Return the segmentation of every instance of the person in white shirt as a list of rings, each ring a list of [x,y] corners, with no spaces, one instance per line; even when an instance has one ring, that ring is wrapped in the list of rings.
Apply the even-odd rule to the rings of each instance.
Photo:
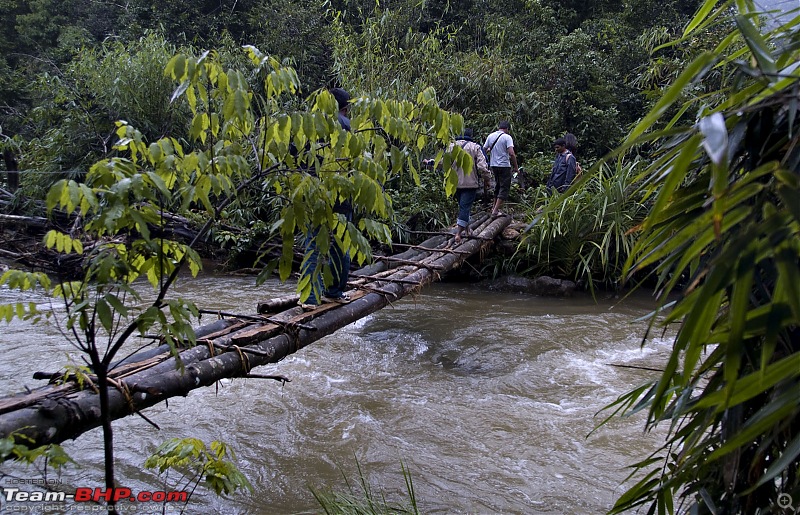
[[[518,168],[513,139],[510,134],[511,125],[507,120],[499,121],[498,129],[487,137],[484,148],[489,158],[489,164],[494,175],[496,184],[494,201],[491,214],[493,218],[506,215],[500,209],[503,203],[507,200],[510,191],[512,172],[518,172]]]

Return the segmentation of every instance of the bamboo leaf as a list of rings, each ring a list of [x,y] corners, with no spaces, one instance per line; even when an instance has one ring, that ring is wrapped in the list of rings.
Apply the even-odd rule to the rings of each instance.
[[[755,58],[762,71],[769,76],[770,81],[774,81],[774,77],[777,72],[777,66],[770,53],[768,45],[756,27],[753,25],[748,16],[740,15],[735,16],[735,20],[752,54]]]
[[[772,480],[785,471],[788,470],[797,463],[798,456],[800,456],[800,433],[783,449],[782,455],[773,463],[772,463],[765,473],[759,480],[756,486],[760,486]]]
[[[705,52],[701,54],[691,63],[685,69],[676,79],[670,87],[661,97],[653,108],[643,119],[629,134],[626,139],[626,143],[636,139],[653,126],[669,108],[673,104],[680,98],[685,87],[694,80],[702,76],[702,72],[708,65],[714,61],[715,57],[712,53]]]
[[[777,398],[773,399],[747,420],[747,422],[732,435],[720,446],[707,456],[708,463],[718,459],[741,447],[749,444],[758,439],[759,435],[765,434],[781,427],[792,419],[792,415],[797,409],[795,404],[796,396],[795,392],[789,390]]]
[[[676,189],[678,188],[689,172],[689,167],[696,156],[696,150],[699,146],[700,142],[700,137],[695,135],[686,141],[677,157],[667,169],[664,182],[652,208],[652,213],[657,214],[662,213],[667,203],[672,199]],[[644,228],[650,227],[653,222],[645,221]],[[658,220],[657,219],[650,217],[654,220]]]
[[[685,38],[708,19],[710,13],[714,8],[718,2],[718,0],[705,0],[696,13],[692,20],[687,25],[682,36]],[[726,2],[728,5],[730,2]]]
[[[755,254],[757,240],[751,239],[747,248],[738,254],[741,256],[739,262],[735,268],[736,278],[733,287],[729,308],[730,334],[726,344],[724,371],[724,377],[728,386],[729,393],[732,393],[739,372],[741,360],[744,351],[741,347],[746,319],[746,314],[750,304],[750,297],[754,274]]]
[[[698,410],[712,407],[718,412],[746,401],[762,393],[780,382],[794,379],[800,376],[800,353],[795,353],[766,367],[762,375],[760,371],[740,378],[734,386],[729,402],[725,402],[728,391],[720,391],[709,394],[698,400],[693,409]]]

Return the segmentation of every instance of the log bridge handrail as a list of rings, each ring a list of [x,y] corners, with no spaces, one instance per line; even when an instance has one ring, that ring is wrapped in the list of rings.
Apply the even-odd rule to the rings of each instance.
[[[114,386],[109,392],[110,414],[114,420],[133,414],[141,415],[140,411],[175,396],[186,396],[191,390],[212,385],[221,379],[237,377],[264,377],[249,373],[255,367],[276,362],[351,323],[370,314],[440,278],[443,272],[459,267],[469,256],[477,254],[481,256],[511,221],[507,216],[492,219],[483,214],[474,220],[472,228],[475,235],[455,244],[453,233],[440,233],[398,254],[377,259],[375,263],[352,273],[348,285],[356,290],[349,304],[324,304],[311,311],[304,311],[297,303],[299,296],[289,295],[259,303],[256,315],[232,315],[196,329],[197,345],[172,356],[165,345],[135,355],[118,362],[109,375]],[[92,388],[79,390],[74,381],[63,384],[53,384],[24,393],[0,399],[0,439],[19,433],[26,438],[18,440],[32,446],[63,442],[101,425],[99,398]],[[37,374],[38,378],[54,380],[54,374]],[[268,376],[274,379],[286,380],[278,376]]]

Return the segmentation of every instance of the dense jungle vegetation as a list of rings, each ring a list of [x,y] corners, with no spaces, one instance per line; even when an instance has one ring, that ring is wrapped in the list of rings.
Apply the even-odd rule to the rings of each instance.
[[[42,199],[50,186],[62,178],[82,180],[93,163],[114,153],[115,122],[122,118],[149,142],[168,135],[184,142],[191,136],[190,116],[186,103],[169,101],[175,85],[162,71],[173,54],[216,50],[227,67],[244,63],[241,45],[251,45],[297,71],[298,91],[281,101],[298,107],[314,89],[341,85],[355,95],[413,101],[422,90],[433,87],[438,105],[460,115],[482,141],[503,118],[512,122],[517,153],[531,188],[512,194],[523,222],[542,204],[542,188],[553,161],[552,140],[570,131],[580,139],[578,156],[584,168],[617,146],[633,123],[642,117],[654,95],[675,76],[690,53],[713,44],[721,35],[711,30],[701,38],[651,54],[654,47],[677,36],[697,7],[698,1],[490,2],[267,2],[250,0],[231,2],[164,2],[155,8],[148,2],[48,1],[3,1],[4,32],[2,39],[0,123],[5,170],[22,169],[12,202],[16,213],[25,213],[32,199]],[[487,273],[534,272],[615,286],[631,240],[626,232],[640,222],[643,209],[635,196],[607,205],[625,186],[594,178],[593,194],[583,196],[576,209],[586,214],[604,211],[603,215],[575,217],[573,226],[543,225],[549,259],[539,260],[541,248],[488,264]],[[273,228],[281,213],[275,197],[250,187],[222,215],[224,221],[211,231],[214,247],[223,247],[232,267],[252,267],[262,242],[276,238]],[[408,238],[403,229],[435,230],[454,221],[455,206],[442,187],[442,178],[423,174],[419,185],[413,178],[399,178],[386,184],[394,206],[384,219],[398,241]],[[607,178],[619,168],[633,174],[634,161],[618,162],[605,169]],[[440,148],[430,144],[423,149],[423,157],[434,157]]]
[[[618,400],[614,413],[648,411],[648,429],[662,422],[671,428],[664,447],[635,466],[645,476],[619,499],[615,512],[646,505],[652,513],[780,513],[787,494],[800,501],[800,334],[800,248],[798,99],[800,92],[798,19],[788,16],[768,26],[749,0],[430,1],[300,1],[277,4],[254,0],[145,3],[139,0],[118,3],[86,0],[2,0],[0,136],[4,154],[2,205],[8,214],[36,214],[44,201],[49,210],[79,215],[84,231],[113,242],[93,247],[85,280],[56,287],[86,339],[94,371],[101,377],[123,337],[159,324],[174,339],[190,339],[193,306],[161,299],[183,262],[197,268],[201,260],[192,247],[159,239],[148,227],[162,222],[165,210],[184,216],[242,266],[263,257],[288,278],[294,240],[309,225],[321,226],[320,245],[333,233],[360,263],[368,260],[375,245],[404,238],[406,228],[447,226],[454,214],[452,174],[422,170],[421,159],[434,156],[446,172],[452,160],[467,164],[462,154],[441,151],[467,125],[483,139],[501,119],[509,120],[529,187],[515,187],[512,199],[516,218],[531,223],[514,256],[495,264],[495,270],[553,274],[595,284],[654,282],[668,322],[680,326],[672,354],[661,376]],[[576,133],[585,176],[563,196],[547,195],[541,186],[552,162],[551,141],[566,132]],[[140,314],[127,311],[116,294],[142,274],[160,291],[158,302]],[[352,135],[331,124],[336,106],[322,87],[343,86],[354,95]],[[48,234],[47,245],[67,254],[83,254],[80,230]],[[2,278],[11,287],[51,286],[48,277],[14,270]],[[361,220],[347,224],[330,210],[340,197],[354,197]],[[94,347],[94,331],[119,327],[115,317],[125,318],[126,328],[105,351]],[[4,307],[4,317],[36,318],[35,306]],[[308,165],[347,172],[316,177],[296,172]],[[100,291],[93,302],[85,301],[90,286]]]

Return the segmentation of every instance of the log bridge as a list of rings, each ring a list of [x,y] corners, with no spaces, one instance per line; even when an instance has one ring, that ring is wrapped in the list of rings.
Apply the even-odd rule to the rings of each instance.
[[[246,377],[285,379],[280,377],[258,375],[251,372],[257,366],[279,362],[289,355],[357,320],[368,315],[440,278],[446,272],[462,265],[468,257],[477,254],[482,258],[495,239],[512,221],[507,215],[493,219],[483,213],[472,222],[473,236],[463,238],[459,245],[454,242],[454,231],[437,233],[419,245],[408,245],[406,250],[395,255],[376,258],[375,263],[352,273],[349,282],[352,301],[347,304],[324,304],[310,312],[297,305],[299,295],[291,295],[259,303],[256,315],[241,315],[216,313],[219,319],[196,330],[197,344],[172,355],[166,345],[135,354],[117,363],[110,373],[109,405],[112,421],[135,413],[145,418],[141,410],[176,396],[186,396],[191,390],[212,385],[223,378]],[[0,438],[7,438],[13,434],[22,435],[17,441],[33,447],[72,439],[102,424],[99,397],[92,388],[79,388],[75,381],[57,385],[47,373],[39,379],[51,379],[51,384],[34,390],[0,399]]]

